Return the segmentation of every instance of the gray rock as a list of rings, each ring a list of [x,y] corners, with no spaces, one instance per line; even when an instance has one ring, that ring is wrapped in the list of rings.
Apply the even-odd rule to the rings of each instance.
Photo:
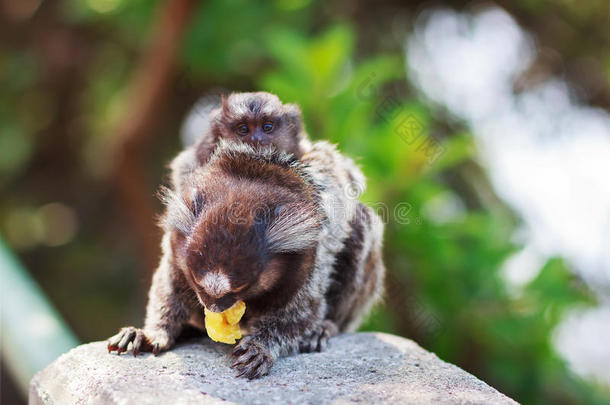
[[[392,335],[377,333],[359,333],[342,335],[331,340],[328,348],[324,353],[302,354],[278,360],[270,375],[254,381],[235,378],[230,357],[231,346],[212,342],[206,338],[189,341],[157,357],[144,353],[135,358],[129,352],[119,356],[107,353],[105,342],[97,342],[80,346],[63,355],[32,379],[30,387],[30,404],[223,404],[229,403],[252,404],[286,403],[295,404],[349,404],[353,403],[374,404],[516,404],[512,400],[456,366],[444,362],[409,340]]]

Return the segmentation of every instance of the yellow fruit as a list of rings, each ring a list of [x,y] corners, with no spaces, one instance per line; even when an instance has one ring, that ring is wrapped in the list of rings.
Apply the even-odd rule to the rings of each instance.
[[[243,301],[237,301],[233,306],[222,313],[222,314],[229,325],[237,325],[245,312],[246,306]]]
[[[245,304],[243,301],[239,301],[230,308],[221,313],[216,313],[204,308],[205,318],[205,325],[208,336],[215,341],[229,344],[233,344],[242,337],[239,322],[245,312]]]

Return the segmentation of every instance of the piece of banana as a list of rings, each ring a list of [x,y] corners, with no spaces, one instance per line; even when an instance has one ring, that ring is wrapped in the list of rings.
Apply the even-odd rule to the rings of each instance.
[[[243,301],[238,301],[230,308],[220,313],[216,313],[204,308],[205,318],[205,325],[208,336],[215,341],[229,344],[233,344],[242,337],[239,322],[245,312],[246,306]]]

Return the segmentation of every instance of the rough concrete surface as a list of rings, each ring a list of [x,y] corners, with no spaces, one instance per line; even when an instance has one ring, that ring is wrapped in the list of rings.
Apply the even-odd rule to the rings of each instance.
[[[30,387],[30,404],[224,404],[228,403],[251,404],[287,403],[292,404],[432,404],[515,404],[515,402],[456,366],[444,362],[407,339],[380,333],[358,333],[344,335],[331,339],[328,349],[324,353],[302,354],[278,360],[270,375],[254,381],[234,378],[235,372],[230,367],[230,345],[215,343],[206,338],[192,340],[156,357],[150,354],[142,354],[135,358],[130,353],[108,354],[104,341],[80,346],[63,355],[33,378]]]

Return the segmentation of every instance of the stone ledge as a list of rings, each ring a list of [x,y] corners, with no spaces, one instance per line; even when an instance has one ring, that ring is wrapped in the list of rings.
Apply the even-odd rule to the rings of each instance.
[[[189,404],[224,404],[228,403],[251,404],[285,403],[298,404],[400,403],[419,404],[516,404],[512,400],[458,367],[442,361],[410,340],[382,333],[358,333],[344,335],[331,339],[328,349],[324,353],[302,354],[278,360],[268,377],[251,381],[235,378],[229,357],[231,346],[214,343],[206,338],[191,340],[157,357],[145,353],[135,358],[129,353],[120,356],[108,354],[104,341],[80,346],[63,355],[33,378],[30,385],[30,404]]]

